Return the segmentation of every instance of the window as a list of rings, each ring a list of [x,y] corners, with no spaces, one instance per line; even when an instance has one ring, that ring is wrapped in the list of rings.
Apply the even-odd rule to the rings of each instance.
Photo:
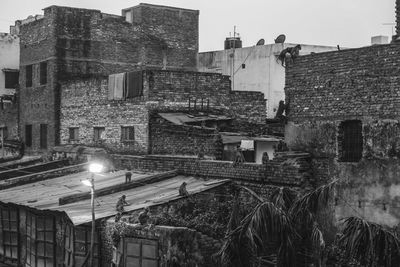
[[[47,83],[47,62],[41,62],[40,65],[40,84],[42,85]]]
[[[102,136],[105,130],[105,128],[103,127],[94,127],[94,141],[98,141],[102,140]]]
[[[8,135],[8,132],[7,127],[0,127],[0,138],[4,140],[7,139]]]
[[[69,128],[69,140],[79,140],[79,128],[77,127],[73,127]]]
[[[25,143],[26,147],[32,147],[32,125],[25,125]]]
[[[83,264],[87,255],[87,253],[90,249],[91,237],[91,227],[79,226],[75,228],[75,234],[74,245],[75,265],[73,266],[83,266]],[[94,265],[92,266],[99,266],[99,245],[97,232],[95,233],[94,248]]]
[[[10,89],[15,89],[19,83],[19,73],[16,69],[15,71],[4,71],[5,77],[5,88]]]
[[[33,73],[33,65],[27,65],[25,68],[25,75],[26,83],[26,87],[32,87]]]
[[[135,140],[134,133],[134,128],[133,126],[129,126],[127,127],[121,127],[121,140],[124,141],[133,141]]]
[[[125,238],[124,241],[124,259],[125,267],[131,266],[144,267],[158,267],[158,242],[154,240],[141,239],[133,238]]]
[[[43,215],[37,215],[27,211],[26,220],[26,266],[36,266],[51,267],[55,266],[55,224],[53,216]]]
[[[362,158],[363,142],[362,129],[362,125],[361,121],[357,120],[352,120],[350,121],[346,121],[342,122],[339,126],[338,141],[338,147],[339,161],[346,162],[358,162]]]
[[[47,149],[47,124],[40,124],[40,148],[43,149]]]
[[[18,237],[18,228],[19,224],[18,219],[18,211],[9,207],[1,206],[0,209],[0,256],[7,262],[14,262],[19,259],[18,254],[18,246],[19,242]]]

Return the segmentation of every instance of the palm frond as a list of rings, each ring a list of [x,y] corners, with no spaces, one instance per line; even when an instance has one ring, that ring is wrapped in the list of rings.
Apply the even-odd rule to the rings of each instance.
[[[334,189],[337,179],[325,185],[323,185],[308,193],[304,195],[294,202],[293,206],[291,208],[290,212],[294,218],[298,216],[305,211],[308,211],[315,215],[319,209],[319,208],[324,207],[327,205],[330,198]]]
[[[381,266],[398,266],[400,258],[400,240],[397,234],[381,225],[373,223],[357,217],[349,217],[342,220],[344,226],[342,234],[338,241],[339,246],[342,246],[346,248],[347,257],[356,259],[366,266],[372,266],[377,265]],[[396,264],[392,265],[394,261]]]

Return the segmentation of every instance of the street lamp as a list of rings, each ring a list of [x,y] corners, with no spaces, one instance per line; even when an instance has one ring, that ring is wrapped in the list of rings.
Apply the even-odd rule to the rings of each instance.
[[[81,180],[83,184],[90,187],[91,189],[91,201],[92,221],[91,236],[90,253],[89,266],[93,267],[94,265],[94,252],[93,254],[94,248],[95,227],[95,216],[94,199],[94,195],[95,191],[94,186],[94,177],[95,173],[99,173],[103,170],[103,166],[101,164],[97,163],[93,163],[89,164],[89,172],[91,172],[91,176],[90,179]]]

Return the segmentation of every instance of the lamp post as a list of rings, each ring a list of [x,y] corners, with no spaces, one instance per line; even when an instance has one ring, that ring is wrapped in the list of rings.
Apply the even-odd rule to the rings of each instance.
[[[94,196],[95,198],[94,177],[95,173],[98,173],[102,171],[103,167],[101,164],[97,163],[93,163],[89,164],[89,171],[91,174],[90,180],[88,179],[82,181],[83,185],[90,186],[91,190],[91,208],[92,218],[91,235],[90,252],[89,265],[87,266],[94,267],[94,248],[95,228],[95,217]]]

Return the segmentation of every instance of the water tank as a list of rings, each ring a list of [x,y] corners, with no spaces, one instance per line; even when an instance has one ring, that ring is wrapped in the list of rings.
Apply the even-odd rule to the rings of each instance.
[[[224,43],[224,48],[225,50],[235,48],[242,48],[242,42],[240,38],[241,37],[227,37]]]

